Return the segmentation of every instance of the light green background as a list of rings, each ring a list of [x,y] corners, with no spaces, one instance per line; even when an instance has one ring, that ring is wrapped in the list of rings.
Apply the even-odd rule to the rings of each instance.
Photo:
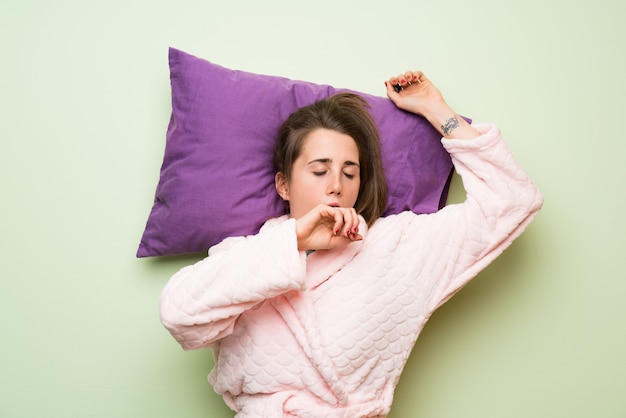
[[[516,157],[535,180],[547,199],[541,215],[511,248],[433,316],[417,344],[397,390],[391,418],[556,418],[626,418],[626,326],[624,154],[626,3],[617,0],[443,1],[194,1],[20,1],[0,5],[0,240],[0,416],[5,418],[232,417],[205,380],[212,363],[210,351],[184,353],[159,324],[157,306],[158,293],[172,273],[198,256],[137,260],[134,254],[152,203],[171,105],[166,51],[170,45],[229,67],[335,85],[384,96],[383,80],[406,69],[423,69],[444,93],[453,108],[477,121],[497,121]],[[456,178],[453,199],[462,196]]]

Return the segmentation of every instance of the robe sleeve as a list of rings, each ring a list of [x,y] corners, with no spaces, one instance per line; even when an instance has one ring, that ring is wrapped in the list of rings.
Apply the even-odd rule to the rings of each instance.
[[[264,229],[255,236],[229,238],[209,250],[209,256],[193,265],[185,267],[172,276],[162,291],[159,304],[161,321],[165,327],[185,350],[207,347],[222,338],[232,333],[235,322],[242,313],[253,308],[262,301],[292,290],[301,290],[305,288],[306,260],[304,253],[297,250],[295,220],[288,220],[278,225]]]
[[[426,307],[431,313],[446,301],[507,248],[524,230],[543,206],[543,197],[535,185],[513,158],[498,129],[494,124],[480,124],[474,126],[482,133],[479,137],[471,140],[459,139],[442,139],[443,145],[451,155],[456,172],[461,176],[467,197],[463,203],[447,206],[435,214],[411,216],[406,236],[419,236],[402,250],[414,253],[400,255],[408,260],[414,260],[415,264],[411,266],[423,287],[422,293],[427,302]]]

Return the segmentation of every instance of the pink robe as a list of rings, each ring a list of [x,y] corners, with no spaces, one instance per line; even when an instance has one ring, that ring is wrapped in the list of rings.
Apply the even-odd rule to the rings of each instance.
[[[162,322],[184,349],[213,347],[216,365],[208,377],[214,388],[237,413],[236,417],[335,417],[339,418],[384,417],[389,413],[395,387],[417,337],[432,313],[502,252],[528,225],[542,206],[542,196],[523,170],[516,164],[495,125],[476,125],[483,135],[473,140],[442,140],[463,180],[467,195],[465,203],[445,207],[435,214],[422,215],[406,212],[377,220],[369,230],[362,219],[360,230],[365,239],[336,250],[317,251],[309,255],[296,249],[295,220],[284,217],[269,220],[256,236],[230,238],[209,250],[209,257],[176,273],[164,288],[160,305]]]

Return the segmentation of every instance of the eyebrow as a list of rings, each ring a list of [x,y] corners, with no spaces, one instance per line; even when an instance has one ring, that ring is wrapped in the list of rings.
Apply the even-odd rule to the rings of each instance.
[[[319,163],[328,164],[332,162],[332,159],[328,158],[318,158],[320,159],[315,159],[308,162],[307,165],[309,165],[315,163]],[[344,166],[355,166],[360,167],[359,163],[348,160],[344,162]]]

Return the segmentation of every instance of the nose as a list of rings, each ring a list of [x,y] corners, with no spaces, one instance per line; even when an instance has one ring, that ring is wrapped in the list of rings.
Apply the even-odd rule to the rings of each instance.
[[[328,187],[328,194],[341,195],[342,190],[341,175],[337,174],[338,175],[334,175],[330,176]]]

